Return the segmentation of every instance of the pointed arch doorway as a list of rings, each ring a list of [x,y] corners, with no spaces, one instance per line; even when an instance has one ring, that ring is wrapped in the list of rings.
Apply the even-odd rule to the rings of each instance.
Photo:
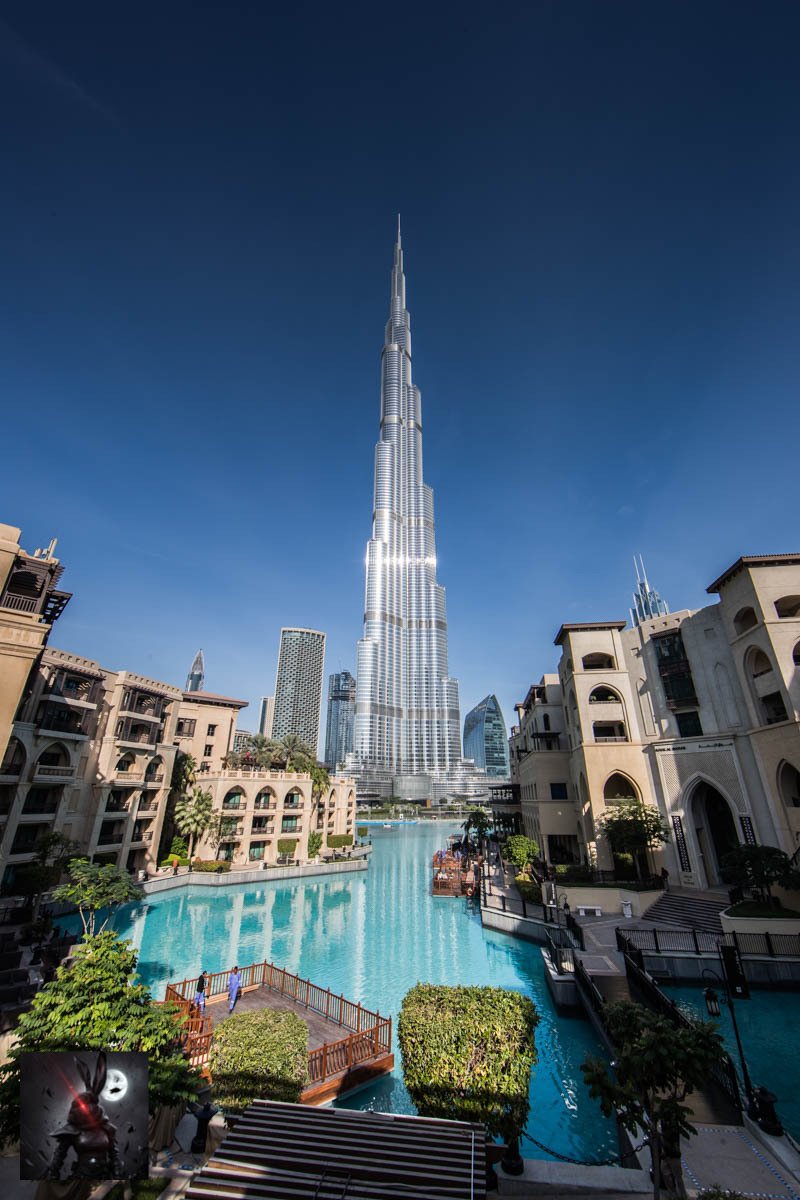
[[[700,781],[693,790],[691,801],[691,810],[701,867],[707,887],[716,887],[722,884],[721,863],[727,853],[737,848],[740,842],[734,814],[728,801],[714,786],[705,781]]]

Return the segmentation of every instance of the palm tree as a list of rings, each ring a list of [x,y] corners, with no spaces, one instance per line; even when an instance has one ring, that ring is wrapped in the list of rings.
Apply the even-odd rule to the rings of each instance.
[[[298,735],[290,733],[281,738],[277,745],[278,755],[284,760],[286,772],[298,769],[308,769],[316,760],[314,752],[302,741]]]
[[[324,767],[317,764],[310,764],[309,769],[312,780],[312,797],[318,800],[326,792],[330,785],[330,778],[328,770]]]
[[[186,795],[196,784],[197,762],[191,755],[178,751],[175,758],[170,789]]]
[[[190,794],[182,794],[176,802],[174,811],[175,823],[181,834],[189,837],[189,859],[193,857],[196,841],[210,826],[213,814],[213,801],[211,793],[195,787]]]
[[[480,847],[487,836],[492,824],[490,815],[484,808],[474,808],[470,812],[466,820],[462,825],[465,835],[469,837],[470,832],[474,831]]]

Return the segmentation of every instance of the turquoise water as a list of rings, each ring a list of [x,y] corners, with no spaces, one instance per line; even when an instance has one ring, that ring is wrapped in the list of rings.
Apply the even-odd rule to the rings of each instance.
[[[369,872],[325,878],[228,886],[220,890],[198,887],[152,897],[139,911],[117,914],[116,927],[138,947],[140,976],[160,999],[167,981],[196,977],[202,968],[212,972],[265,959],[298,974],[396,1020],[403,996],[417,981],[505,986],[532,997],[542,1018],[535,1034],[539,1060],[532,1073],[530,1133],[545,1145],[577,1158],[598,1159],[617,1152],[616,1133],[584,1088],[579,1065],[588,1053],[603,1053],[586,1021],[557,1015],[546,987],[539,947],[482,929],[479,916],[465,900],[430,896],[430,864],[433,853],[458,826],[441,823],[372,828],[373,850]],[[352,1096],[343,1106],[403,1113],[415,1111],[402,1082],[398,1048],[395,1073]],[[526,1141],[523,1150],[528,1157],[547,1157]]]
[[[752,989],[750,1001],[736,1001],[736,1019],[750,1075],[754,1086],[765,1086],[777,1096],[776,1108],[784,1126],[796,1139],[800,1137],[800,1056],[797,1050],[798,1034],[800,1030],[800,997],[795,993]],[[702,989],[697,987],[668,987],[663,990],[689,1015],[709,1020]],[[723,988],[710,979],[721,1000],[721,1014],[716,1020],[742,1084],[740,1062],[728,1006],[722,1000]]]

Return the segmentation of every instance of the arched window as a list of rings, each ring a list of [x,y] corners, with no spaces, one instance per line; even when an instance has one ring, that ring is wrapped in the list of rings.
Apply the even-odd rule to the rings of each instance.
[[[606,805],[639,799],[639,793],[635,784],[628,778],[620,772],[615,772],[607,779],[603,792],[604,800]]]
[[[25,750],[21,742],[15,737],[11,737],[0,765],[0,775],[20,776],[26,760],[26,755]]]
[[[225,811],[235,811],[246,807],[246,799],[242,788],[237,787],[228,791],[223,800],[221,808]]]
[[[800,772],[791,764],[783,761],[778,772],[778,786],[781,797],[786,807],[800,808]]]
[[[741,609],[734,617],[733,621],[734,629],[739,636],[757,625],[757,618],[754,609],[748,606]]]
[[[767,725],[778,723],[787,719],[786,707],[776,679],[772,663],[764,651],[757,647],[752,647],[746,652],[745,665],[750,682],[753,699],[762,724]]]
[[[127,753],[120,758],[117,763],[115,769],[115,774],[123,774],[127,773],[133,769],[135,765],[135,757],[132,753]]]
[[[145,770],[144,778],[146,782],[154,782],[159,781],[160,777],[163,777],[163,760],[157,756],[149,762]]]
[[[292,790],[285,795],[284,802],[284,808],[292,810],[298,809],[303,807],[303,798],[302,793],[296,790]]]
[[[68,766],[70,761],[68,752],[62,743],[54,743],[45,751],[39,756],[36,766],[37,772],[41,772],[41,768],[49,768],[64,767]]]
[[[589,698],[589,703],[621,703],[621,697],[615,690],[605,685],[600,685],[592,689]]]
[[[775,601],[775,609],[778,617],[782,619],[796,618],[800,616],[800,595],[790,595],[781,598]]]
[[[594,652],[584,656],[582,660],[582,666],[584,671],[597,670],[616,670],[615,659],[610,654],[599,652]]]
[[[271,808],[275,809],[277,801],[275,793],[269,788],[262,788],[259,792],[255,799],[254,806],[255,810],[267,810]]]

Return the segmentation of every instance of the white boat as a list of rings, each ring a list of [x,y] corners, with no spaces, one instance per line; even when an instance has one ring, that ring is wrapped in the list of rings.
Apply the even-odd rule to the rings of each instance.
[[[384,822],[383,824],[383,828],[388,829],[392,829],[395,827],[389,822]]]

